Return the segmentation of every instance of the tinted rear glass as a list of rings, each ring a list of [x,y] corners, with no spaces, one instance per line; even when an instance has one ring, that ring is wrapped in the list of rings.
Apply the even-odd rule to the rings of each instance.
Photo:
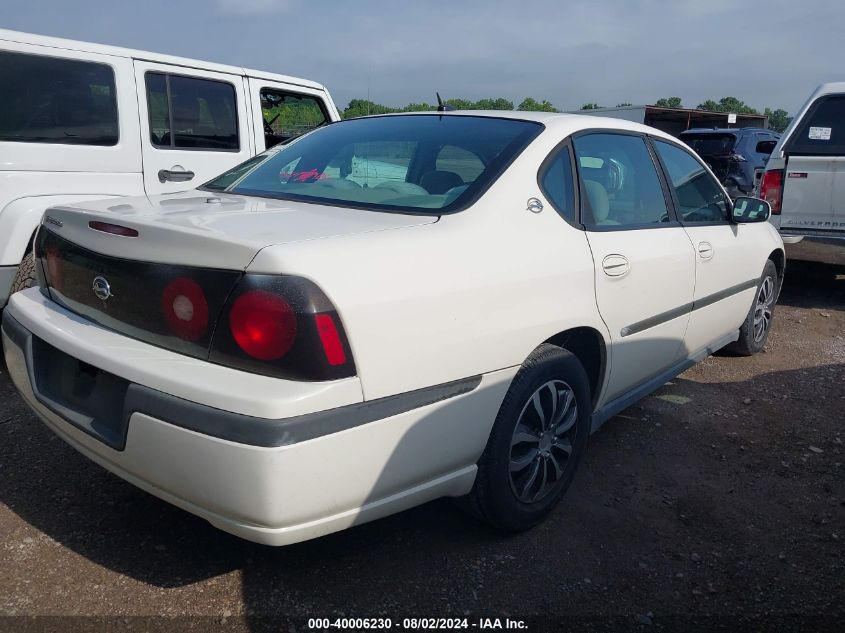
[[[695,133],[689,134],[685,133],[680,135],[680,139],[692,148],[700,155],[711,155],[730,154],[733,150],[736,144],[737,139],[735,135],[730,133]]]
[[[109,65],[83,61],[0,51],[0,141],[114,146],[118,140],[118,120],[114,73]]]
[[[810,108],[791,136],[787,144],[786,150],[787,154],[812,155],[845,155],[845,95],[830,95],[819,99]]]
[[[437,213],[458,210],[480,195],[543,128],[541,124],[524,121],[471,116],[406,115],[359,119],[336,123],[317,130],[279,149],[270,150],[248,164],[239,166],[207,184],[208,189],[249,195],[391,211]]]

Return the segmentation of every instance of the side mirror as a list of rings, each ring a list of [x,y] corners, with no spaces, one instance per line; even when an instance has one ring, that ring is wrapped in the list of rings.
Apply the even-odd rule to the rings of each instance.
[[[733,223],[750,223],[763,222],[768,220],[771,214],[771,207],[769,203],[758,198],[746,197],[739,197],[734,201],[733,212]]]
[[[777,144],[777,140],[765,140],[757,143],[756,148],[756,153],[761,154],[770,155],[774,149]]]

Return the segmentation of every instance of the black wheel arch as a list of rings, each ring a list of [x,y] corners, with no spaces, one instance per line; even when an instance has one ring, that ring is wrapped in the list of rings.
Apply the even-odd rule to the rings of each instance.
[[[549,338],[544,342],[567,350],[577,358],[584,368],[589,380],[592,404],[594,410],[606,377],[607,363],[607,349],[605,339],[598,330],[590,327],[577,327],[560,332]]]

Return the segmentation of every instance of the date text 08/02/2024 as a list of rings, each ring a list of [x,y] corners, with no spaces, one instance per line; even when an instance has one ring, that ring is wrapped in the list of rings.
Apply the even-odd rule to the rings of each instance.
[[[404,618],[400,621],[395,622],[389,618],[310,618],[308,622],[308,630],[330,630],[335,629],[360,630],[364,629],[381,630],[389,630],[395,627],[400,630],[438,630],[459,629],[466,630],[470,629],[487,630],[524,630],[528,628],[524,620],[507,618]]]

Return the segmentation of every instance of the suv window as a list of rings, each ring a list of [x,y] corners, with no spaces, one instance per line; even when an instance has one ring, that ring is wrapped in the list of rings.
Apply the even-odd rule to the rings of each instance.
[[[669,213],[661,184],[653,161],[644,139],[638,136],[619,134],[595,133],[576,137],[574,143],[583,190],[582,201],[582,222],[589,226],[630,226],[654,224],[669,221]]]
[[[218,150],[222,151],[239,151],[236,96],[234,86],[227,82],[175,75],[149,72],[145,75],[148,103],[151,143],[158,148]]]
[[[118,118],[114,72],[110,66],[98,63],[10,52],[0,52],[0,141],[110,146],[118,143]]]
[[[810,108],[791,136],[786,148],[786,153],[791,154],[816,155],[845,155],[845,95],[830,95],[818,99]]]
[[[701,163],[684,149],[666,142],[655,140],[654,143],[658,153],[665,166],[673,188],[678,205],[678,213],[683,223],[717,222],[728,221],[728,206],[726,197],[717,181],[711,176]]]
[[[682,133],[679,138],[692,148],[701,156],[712,156],[729,154],[733,152],[737,142],[737,136],[731,133],[720,133],[707,132],[703,133]]]
[[[311,130],[326,123],[328,119],[322,100],[314,96],[291,93],[276,89],[262,88],[260,92],[260,101],[264,123],[265,145],[268,149],[279,143],[286,142]]]
[[[541,187],[546,196],[563,217],[572,222],[576,221],[574,190],[570,155],[568,148],[564,147],[547,164],[545,171],[542,175]]]

